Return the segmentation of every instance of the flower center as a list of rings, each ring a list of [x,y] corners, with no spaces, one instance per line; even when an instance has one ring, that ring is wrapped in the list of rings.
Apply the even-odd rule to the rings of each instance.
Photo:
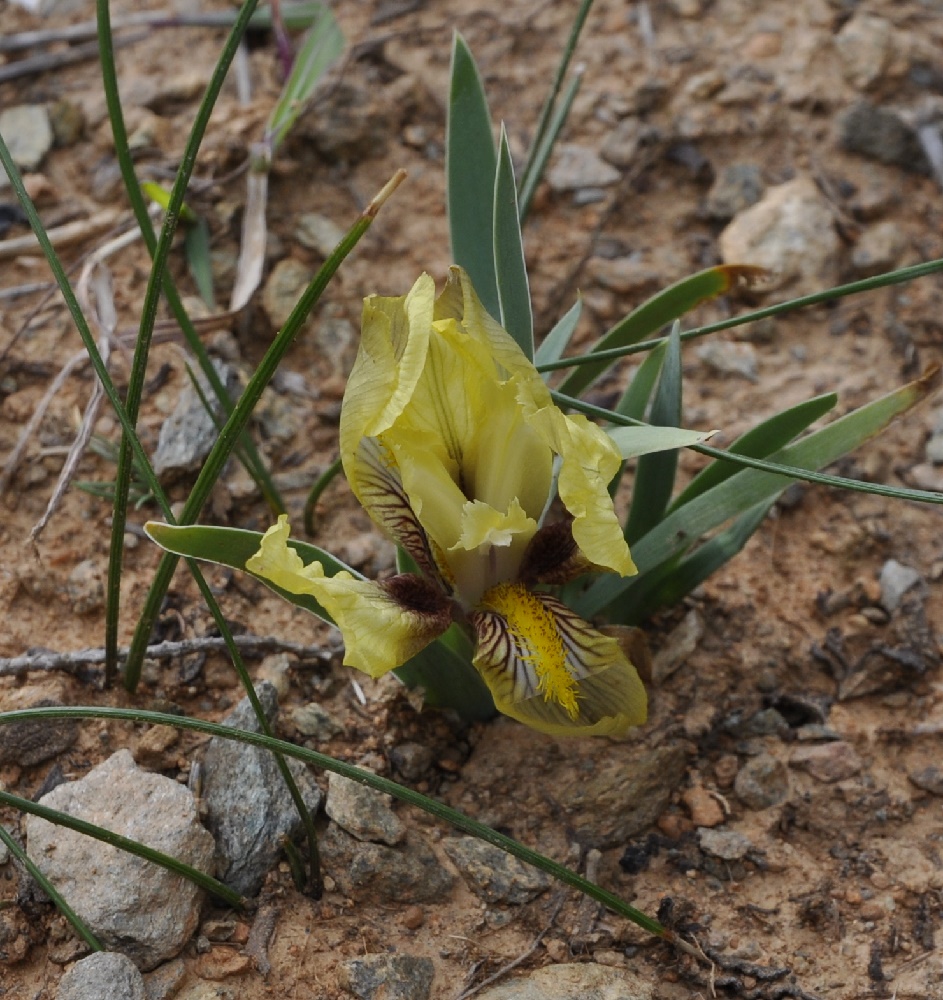
[[[567,651],[561,635],[552,615],[538,598],[522,584],[502,583],[488,590],[482,597],[482,605],[493,610],[505,619],[520,658],[532,667],[537,677],[537,688],[546,701],[555,701],[574,719],[578,716],[577,685],[567,666]]]

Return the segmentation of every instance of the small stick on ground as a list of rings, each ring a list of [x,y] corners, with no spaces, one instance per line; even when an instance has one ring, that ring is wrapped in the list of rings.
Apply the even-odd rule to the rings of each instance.
[[[69,673],[81,672],[89,667],[105,664],[105,649],[99,648],[66,653],[60,653],[44,650],[9,658],[0,658],[0,676],[23,674],[30,671],[59,670]],[[259,655],[273,652],[286,652],[294,654],[302,661],[328,661],[334,652],[321,646],[310,646],[270,637],[260,637],[252,635],[237,635],[233,638],[240,652]],[[222,637],[204,637],[153,644],[147,648],[145,655],[147,659],[163,659],[180,657],[188,654],[224,650],[227,645]],[[118,662],[126,660],[128,653],[127,647],[118,651]]]
[[[508,973],[519,966],[537,950],[546,934],[551,930],[562,908],[565,897],[562,893],[547,923],[527,949],[521,954],[481,982],[463,991],[455,1000],[467,1000],[487,986],[502,978]]]

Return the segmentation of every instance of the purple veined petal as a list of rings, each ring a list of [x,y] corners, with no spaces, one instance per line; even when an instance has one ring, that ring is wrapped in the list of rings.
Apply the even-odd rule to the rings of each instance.
[[[351,463],[351,485],[360,502],[373,521],[407,552],[426,576],[446,589],[451,589],[444,581],[429,538],[411,507],[403,486],[396,460],[387,448],[377,438],[362,438]]]
[[[481,608],[469,616],[477,634],[478,642],[474,663],[488,685],[499,711],[537,730],[555,736],[621,736],[647,719],[647,695],[636,671],[615,639],[605,636],[555,598],[529,591],[522,584],[503,584],[485,595]]]

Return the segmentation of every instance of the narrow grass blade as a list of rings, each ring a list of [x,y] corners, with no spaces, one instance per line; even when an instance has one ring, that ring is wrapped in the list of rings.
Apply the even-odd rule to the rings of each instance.
[[[535,364],[558,360],[566,349],[577,327],[582,311],[582,298],[578,297],[574,304],[558,321],[546,336],[536,350],[534,358]]]
[[[534,354],[533,317],[517,200],[517,192],[512,161],[506,131],[502,125],[494,190],[494,264],[502,325],[518,344],[529,360]]]
[[[228,905],[244,910],[249,902],[238,893],[211,876],[169,855],[119,834],[66,813],[40,804],[5,791],[0,791],[0,803],[13,807],[22,812],[37,816],[49,822],[78,832],[158,865],[184,878],[215,896]]]
[[[566,122],[582,82],[582,72],[577,72],[569,83],[553,114],[546,131],[536,145],[532,147],[533,159],[531,169],[524,175],[520,186],[519,207],[521,223],[527,218],[538,186],[544,174],[555,145]]]
[[[940,272],[943,268],[943,257],[892,271],[885,274],[842,285],[738,315],[725,320],[689,329],[682,334],[682,340],[686,341],[811,306],[889,286],[904,283]],[[650,340],[636,341],[623,346],[604,349],[598,347],[591,353],[544,363],[539,368],[543,372],[587,364],[612,363],[631,354],[647,352],[664,343],[665,337]]]
[[[246,306],[261,282],[264,267],[267,238],[267,200],[270,159],[263,143],[252,144],[250,155],[250,165],[247,177],[246,198],[241,225],[239,251],[235,276],[230,296],[229,312],[237,312]]]
[[[339,455],[321,474],[312,486],[306,499],[303,513],[305,533],[311,538],[317,533],[316,514],[316,506],[324,491],[342,470],[342,460]]]
[[[578,395],[611,365],[611,359],[594,360],[593,355],[604,350],[624,347],[634,344],[682,316],[699,304],[724,293],[742,281],[751,281],[765,273],[763,269],[742,265],[723,265],[702,271],[681,280],[653,296],[609,330],[597,343],[589,354],[582,357],[576,370],[568,376],[560,386],[560,392],[571,395]]]
[[[240,437],[256,405],[300,329],[310,310],[319,299],[343,261],[369,228],[383,204],[405,177],[405,173],[399,170],[372,200],[335,250],[317,273],[270,346],[210,452],[178,520],[186,525],[195,521],[224,465]],[[139,680],[141,667],[151,633],[179,557],[167,554],[161,561],[155,574],[133,636],[125,669],[125,686],[133,692]]]
[[[246,0],[225,44],[197,113],[171,193],[160,236],[153,251],[153,261],[142,306],[139,331],[132,360],[125,405],[131,424],[136,424],[146,375],[147,363],[157,310],[174,236],[198,150],[229,67],[258,0]],[[106,593],[105,666],[106,684],[116,672],[120,603],[120,588],[129,487],[132,469],[130,441],[125,437],[118,457]],[[132,174],[125,179],[129,194],[136,189],[115,74],[108,0],[98,0],[100,54],[106,88],[106,101],[123,172]]]
[[[540,114],[521,179],[521,220],[525,218],[533,197],[533,193],[542,176],[546,163],[555,141],[566,119],[579,82],[579,76],[570,83],[568,90],[558,105],[558,97],[593,0],[582,0],[575,17],[557,69]]]
[[[135,173],[119,92],[112,40],[110,10],[107,0],[97,0],[97,21],[102,79],[117,159],[128,198],[150,255],[155,259],[157,244],[143,195]],[[169,272],[164,272],[163,291],[175,320],[179,325],[189,348],[197,360],[214,393],[228,414],[231,410],[232,404],[220,378],[197,332],[187,314]],[[284,510],[284,506],[250,437],[245,434],[243,448],[250,463],[245,466],[276,516]],[[226,53],[230,47],[235,51],[245,11],[230,13],[225,23],[234,25],[234,31],[228,39]],[[198,121],[209,112],[203,103],[198,113]],[[185,158],[190,158],[191,136]],[[301,16],[306,17],[308,12],[301,10]],[[212,80],[218,81],[218,72]]]
[[[202,300],[211,312],[216,310],[210,250],[210,236],[208,226],[204,218],[200,218],[186,230],[185,251],[188,268]]]
[[[644,419],[654,389],[662,370],[668,344],[667,339],[664,344],[652,351],[642,362],[615,409],[621,415],[639,420]]]
[[[728,460],[761,467],[744,469],[667,516],[633,546],[632,555],[641,575],[679,551],[685,551],[697,540],[732,518],[780,494],[795,477],[878,494],[943,503],[943,495],[860,483],[815,473],[855,449],[878,433],[895,418],[913,407],[928,395],[935,382],[935,372],[853,411],[764,460],[730,455]],[[595,580],[581,597],[579,611],[586,617],[593,617],[621,598],[632,584],[632,580],[609,575]],[[727,456],[722,452],[701,445],[695,447],[717,456]]]
[[[94,369],[122,427],[124,439],[130,446],[135,461],[132,467],[139,469],[168,521],[174,521],[169,501],[137,436],[133,423],[112,381],[60,261],[51,244],[36,210],[25,189],[5,142],[0,134],[0,159],[38,240],[85,346]],[[228,626],[216,601],[196,563],[188,559],[188,565],[222,636],[263,731],[270,735],[271,730]],[[311,816],[305,807],[299,790],[284,760],[277,756],[276,763],[302,818],[310,846],[313,888],[317,889],[320,883],[316,837]],[[364,214],[370,220],[395,185],[392,181],[377,197]],[[165,589],[151,612],[156,616]],[[168,586],[173,570],[172,564],[164,587]],[[152,625],[152,621],[144,637],[145,647]],[[229,446],[233,446],[238,438],[238,431]],[[403,178],[397,175],[396,184]],[[366,221],[363,230],[370,224]]]
[[[100,952],[105,950],[93,933],[78,916],[52,884],[39,869],[15,839],[1,823],[0,825],[0,840],[25,869],[71,925],[78,935],[93,951]],[[19,801],[24,801],[15,796],[10,796]]]
[[[646,414],[651,396],[663,366],[667,345],[667,340],[664,345],[650,353],[643,361],[615,408],[617,413],[641,422]],[[618,472],[609,485],[608,490],[611,497],[615,497],[623,479],[626,467],[624,460]],[[548,372],[543,378],[550,377]]]
[[[497,161],[490,113],[479,73],[469,48],[460,34],[456,33],[453,40],[445,156],[447,210],[453,260],[467,271],[483,305],[491,315],[497,317],[500,309],[494,258],[494,193]]]
[[[621,624],[638,625],[660,608],[674,605],[740,552],[761,524],[776,501],[778,496],[759,504],[739,516],[728,528],[696,548],[694,552],[681,558],[676,556],[666,562],[660,572],[656,569],[633,581],[632,585],[618,601],[618,614]]]
[[[760,458],[770,455],[787,444],[835,406],[838,399],[837,393],[829,393],[811,399],[779,413],[751,429],[731,444],[728,451],[733,453]],[[695,477],[674,501],[670,509],[674,510],[738,472],[738,467],[729,462],[716,460]]]
[[[166,725],[262,747],[348,778],[416,807],[464,832],[483,840],[601,903],[646,931],[684,949],[685,943],[657,921],[627,904],[617,896],[530,848],[438,801],[373,773],[315,751],[257,733],[239,730],[202,720],[134,709],[83,707],[33,708],[0,714],[0,725],[29,720],[73,718],[92,719],[120,719],[143,723]]]
[[[320,5],[316,18],[311,25],[304,43],[296,55],[291,72],[283,88],[279,99],[269,119],[266,137],[273,153],[283,141],[310,100],[320,79],[329,67],[343,52],[344,37],[334,16],[326,6]]]
[[[678,459],[677,449],[643,455],[639,459],[633,485],[633,496],[625,531],[626,540],[632,545],[659,522],[668,506],[674,486]],[[650,423],[657,427],[679,428],[681,422],[682,402],[682,378],[680,340],[680,324],[676,322],[669,340],[650,414]]]

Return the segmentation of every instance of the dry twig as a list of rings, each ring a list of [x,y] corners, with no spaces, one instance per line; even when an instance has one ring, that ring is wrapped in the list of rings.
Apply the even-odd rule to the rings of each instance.
[[[69,673],[74,673],[105,663],[105,649],[99,648],[66,653],[41,650],[10,658],[0,658],[0,676],[19,675],[32,671],[59,670]],[[293,654],[303,661],[327,661],[333,656],[334,650],[320,646],[309,646],[275,638],[250,635],[238,635],[233,638],[241,653],[262,655],[273,652],[285,652]],[[191,654],[225,650],[226,644],[222,637],[203,637],[154,644],[148,647],[145,656],[149,659],[169,659]],[[118,650],[118,661],[123,662],[127,657],[128,649]]]

